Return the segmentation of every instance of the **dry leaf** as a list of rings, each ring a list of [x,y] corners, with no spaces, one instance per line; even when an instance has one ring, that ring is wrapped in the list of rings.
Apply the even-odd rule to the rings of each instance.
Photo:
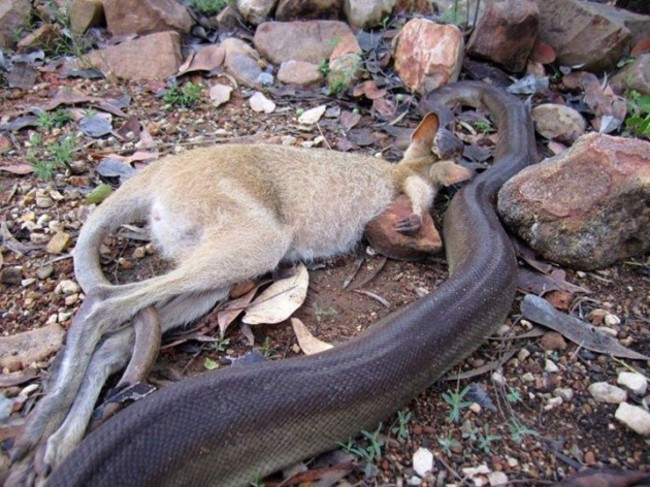
[[[195,71],[211,71],[223,64],[225,57],[225,49],[220,45],[216,45],[208,45],[200,49],[198,52],[190,54],[185,62],[179,67],[179,75]]]
[[[326,105],[320,105],[320,106],[310,109],[301,114],[298,120],[300,124],[308,125],[312,125],[317,123],[322,117],[326,110]]]
[[[291,318],[291,323],[299,345],[302,351],[307,355],[312,355],[333,348],[333,345],[318,339],[312,335],[302,321],[296,318]]]
[[[32,165],[24,163],[17,163],[19,164],[14,164],[6,166],[0,166],[0,171],[2,171],[17,175],[23,175],[30,174],[34,171],[34,167]]]
[[[217,320],[222,337],[224,335],[228,327],[244,310],[252,300],[256,293],[258,288],[255,287],[242,296],[229,302],[224,309],[217,312]]]
[[[276,281],[261,293],[248,309],[242,321],[248,324],[271,324],[278,323],[285,320],[290,317],[293,312],[301,306],[305,299],[307,294],[309,279],[307,268],[302,263],[297,266],[295,274],[290,277]]]
[[[346,130],[349,130],[358,124],[361,119],[361,114],[348,111],[342,111],[340,118],[340,122]]]

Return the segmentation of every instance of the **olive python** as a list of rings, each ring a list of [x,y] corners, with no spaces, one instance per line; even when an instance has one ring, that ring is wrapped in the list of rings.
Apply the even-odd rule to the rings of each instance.
[[[458,82],[426,95],[420,109],[447,115],[452,105],[485,106],[499,129],[493,166],[473,179],[454,196],[444,217],[443,232],[451,277],[431,293],[386,317],[356,338],[321,354],[212,372],[171,385],[134,404],[88,435],[48,480],[47,486],[143,486],[148,485],[243,486],[258,478],[329,449],[363,429],[370,429],[407,403],[475,349],[504,321],[512,306],[516,286],[517,264],[512,245],[493,208],[496,192],[503,183],[535,159],[535,143],[531,120],[523,103],[499,89],[479,82]]]

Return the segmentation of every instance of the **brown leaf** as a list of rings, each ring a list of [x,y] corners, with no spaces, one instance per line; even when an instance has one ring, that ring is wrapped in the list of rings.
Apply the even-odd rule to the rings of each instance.
[[[307,355],[315,354],[333,348],[333,345],[325,342],[314,337],[302,321],[296,318],[291,318],[291,323],[299,345],[302,351]]]
[[[63,328],[59,324],[55,323],[44,327],[6,337],[0,337],[0,367],[5,367],[9,365],[13,362],[18,361],[25,365],[42,360],[50,356],[60,348],[62,343],[64,332]]]
[[[533,61],[538,62],[542,64],[550,64],[554,62],[556,57],[556,53],[552,46],[543,42],[538,39],[536,39],[534,43],[533,48],[530,54],[530,59]]]
[[[355,113],[350,111],[343,111],[340,116],[340,122],[347,131],[351,129],[358,124],[361,119],[361,115],[359,113]]]
[[[33,173],[34,169],[32,165],[24,163],[17,163],[19,164],[14,164],[6,166],[0,166],[0,171],[2,171],[17,175],[25,175]]]
[[[197,71],[210,71],[222,65],[225,59],[225,49],[219,44],[214,44],[205,46],[195,53],[191,53],[187,60],[180,66],[178,74],[180,75]]]
[[[376,112],[385,117],[390,117],[394,115],[397,109],[396,104],[392,101],[385,98],[377,98],[373,99],[372,110]]]
[[[354,87],[353,94],[354,97],[358,97],[363,95],[370,100],[374,100],[379,98],[383,98],[387,93],[387,89],[379,89],[376,84],[375,80],[369,80],[359,84]]]
[[[638,57],[642,54],[650,51],[650,36],[640,40],[633,48],[630,53],[630,57]]]
[[[258,287],[255,287],[242,296],[229,302],[224,308],[224,309],[217,312],[217,321],[221,334],[224,335],[227,329],[232,323],[246,308],[252,300],[257,291]]]

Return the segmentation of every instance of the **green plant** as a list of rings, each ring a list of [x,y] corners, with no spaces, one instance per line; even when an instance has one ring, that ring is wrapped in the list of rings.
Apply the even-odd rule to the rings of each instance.
[[[262,344],[259,348],[260,352],[261,352],[265,359],[270,360],[281,358],[279,354],[270,348],[271,344],[271,339],[267,336],[264,340]]]
[[[362,441],[356,441],[350,437],[346,443],[340,442],[338,444],[345,452],[353,455],[362,461],[366,461],[365,471],[366,477],[370,476],[375,462],[381,458],[381,450],[384,444],[379,438],[380,432],[383,425],[381,422],[374,432],[361,431]]]
[[[231,0],[190,0],[190,5],[203,14],[208,16],[213,15],[219,12],[231,2]]]
[[[452,456],[452,448],[459,448],[462,446],[459,441],[458,441],[450,434],[446,437],[437,437],[437,441],[447,456]]]
[[[90,46],[90,42],[86,40],[81,36],[73,33],[70,27],[70,16],[67,7],[61,7],[54,1],[46,1],[44,14],[38,16],[37,20],[44,24],[52,24],[53,26],[48,36],[43,36],[44,40],[41,46],[46,52],[59,56],[71,55],[77,57],[82,57]]]
[[[518,422],[516,419],[512,418],[508,424],[508,426],[510,433],[512,439],[517,442],[521,442],[525,436],[539,436],[538,432]]]
[[[218,368],[219,368],[219,363],[207,356],[204,360],[203,365],[206,370],[214,370]]]
[[[221,336],[217,338],[216,339],[216,340],[210,344],[209,348],[212,350],[219,352],[225,352],[230,343],[230,338],[229,338]]]
[[[189,82],[180,87],[177,85],[172,86],[165,94],[163,97],[164,102],[171,107],[176,106],[190,107],[194,105],[199,101],[201,92],[203,88],[201,84],[197,84]]]
[[[330,71],[329,64],[329,60],[327,59],[323,59],[318,66],[318,70],[322,73],[324,77],[327,77]]]
[[[522,398],[519,392],[515,389],[511,387],[508,387],[508,391],[506,395],[507,400],[512,403],[518,403],[522,401]]]
[[[321,308],[316,302],[312,305],[314,316],[317,322],[321,322],[324,317],[329,316],[337,316],[337,311],[333,307]]]
[[[398,439],[406,440],[409,436],[408,425],[412,417],[412,413],[407,410],[399,410],[397,413],[397,418],[390,430],[392,433],[396,435]]]
[[[494,133],[495,131],[494,127],[492,125],[489,121],[481,119],[477,119],[479,120],[475,120],[472,124],[474,127],[476,129],[483,134],[487,134]]]
[[[460,420],[461,413],[462,409],[469,407],[472,403],[471,401],[463,401],[464,398],[470,390],[469,386],[466,386],[460,393],[458,392],[448,391],[442,394],[442,397],[445,402],[450,405],[451,409],[449,413],[448,418],[451,422],[456,423]]]
[[[69,111],[64,109],[58,109],[53,112],[49,112],[44,110],[38,113],[36,122],[38,127],[43,130],[49,130],[55,127],[61,127],[68,122],[73,120],[73,117]]]
[[[253,480],[252,479],[249,485],[251,487],[264,487],[264,484],[261,478],[259,472]]]
[[[40,180],[50,180],[54,177],[55,169],[62,166],[70,170],[73,155],[75,151],[75,137],[68,135],[58,141],[44,146],[41,134],[34,134],[30,139],[31,148],[27,151],[27,159],[34,167],[34,173]]]
[[[628,92],[626,97],[628,106],[628,110],[631,115],[624,121],[626,126],[634,135],[641,137],[650,137],[650,95],[644,95],[634,90]]]
[[[70,170],[70,164],[72,161],[73,155],[75,151],[75,139],[73,135],[68,135],[63,138],[47,146],[47,152],[51,153],[51,158],[55,165],[63,166]]]
[[[499,435],[491,435],[489,432],[489,427],[486,425],[484,425],[483,431],[478,430],[477,437],[477,445],[484,453],[489,454],[491,453],[491,444],[496,441],[499,441],[503,438]]]

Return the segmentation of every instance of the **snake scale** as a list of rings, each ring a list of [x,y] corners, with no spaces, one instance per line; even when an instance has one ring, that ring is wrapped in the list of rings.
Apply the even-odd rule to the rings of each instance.
[[[166,387],[127,408],[90,434],[51,476],[47,486],[143,486],[147,485],[246,486],[250,481],[324,451],[362,430],[372,428],[414,397],[481,344],[507,316],[514,300],[517,266],[513,248],[494,210],[494,197],[501,184],[534,160],[534,138],[530,119],[522,102],[498,89],[478,82],[460,82],[432,92],[423,99],[421,110],[442,112],[456,104],[486,107],[499,129],[494,165],[456,193],[445,215],[443,229],[451,277],[432,293],[391,314],[354,339],[325,353],[213,372]]]

